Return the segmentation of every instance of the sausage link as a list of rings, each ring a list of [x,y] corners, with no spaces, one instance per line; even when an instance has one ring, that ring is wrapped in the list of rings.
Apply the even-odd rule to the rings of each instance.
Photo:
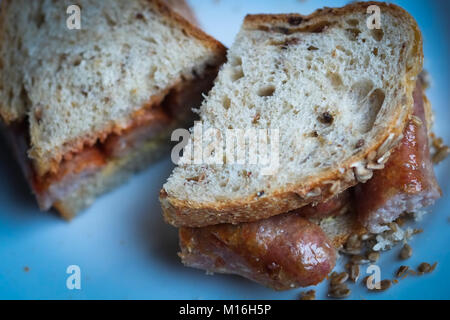
[[[179,231],[181,251],[179,255],[185,265],[214,272],[237,274],[277,290],[285,290],[297,287],[302,287],[316,284],[323,280],[334,267],[336,258],[335,249],[323,231],[317,225],[294,213],[287,213],[263,220],[235,225],[229,224],[216,225],[199,228],[192,228],[182,227]]]
[[[413,94],[414,98],[414,107],[413,116],[404,130],[404,137],[387,162],[384,169],[375,171],[373,178],[366,183],[357,185],[354,194],[355,207],[360,221],[371,232],[378,233],[388,229],[385,225],[395,220],[405,211],[414,211],[430,205],[442,195],[435,176],[429,150],[427,128],[425,116],[423,90],[418,80]]]

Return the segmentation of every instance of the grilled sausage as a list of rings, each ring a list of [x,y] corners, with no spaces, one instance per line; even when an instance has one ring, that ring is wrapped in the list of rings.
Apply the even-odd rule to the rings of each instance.
[[[387,162],[384,169],[374,172],[373,178],[364,184],[360,184],[355,187],[355,206],[360,222],[373,233],[378,233],[388,229],[385,225],[395,220],[405,211],[414,211],[432,204],[442,194],[435,177],[429,149],[427,128],[425,116],[423,91],[419,80],[413,93],[414,99],[414,109],[413,116],[404,130],[404,137]]]
[[[179,254],[185,265],[214,272],[237,274],[277,290],[283,290],[317,284],[334,268],[336,258],[335,249],[323,231],[317,225],[294,213],[287,213],[263,220],[235,225],[229,224],[216,225],[199,228],[192,228],[182,227],[179,231],[181,252]]]

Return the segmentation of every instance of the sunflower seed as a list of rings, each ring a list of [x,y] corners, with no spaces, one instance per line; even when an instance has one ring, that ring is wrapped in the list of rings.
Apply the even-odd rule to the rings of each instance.
[[[411,246],[406,243],[402,248],[399,255],[400,259],[405,260],[411,257],[413,252]]]
[[[390,288],[392,283],[391,280],[386,279],[381,281],[380,282],[375,284],[374,288],[370,290],[379,291],[384,291]]]
[[[406,276],[409,269],[409,267],[407,266],[401,265],[403,266],[400,266],[396,273],[396,277],[400,277],[399,278],[403,276]]]
[[[436,262],[432,265],[431,265],[428,263],[424,262],[420,264],[418,268],[419,273],[423,274],[426,273],[431,273],[436,268],[437,264],[437,262]]]
[[[367,257],[368,257],[368,258],[371,262],[375,262],[379,259],[380,255],[380,253],[375,251],[371,252],[370,252]]]
[[[337,274],[331,278],[331,286],[335,286],[344,283],[349,278],[349,274],[347,272],[343,272],[338,274]]]
[[[351,291],[347,286],[347,285],[343,283],[336,286],[332,286],[329,291],[327,295],[333,298],[344,298],[349,296],[351,292]]]
[[[349,267],[350,278],[355,284],[357,281],[360,276],[360,266],[356,264],[351,264]]]
[[[370,262],[370,260],[366,259],[364,256],[360,255],[354,255],[353,257],[352,255],[351,262],[354,264],[359,264],[357,265],[366,264]]]
[[[437,164],[442,161],[449,156],[450,152],[450,148],[448,146],[444,146],[436,151],[433,155],[432,158],[432,162],[436,164]]]
[[[305,292],[300,293],[300,300],[315,300],[316,298],[316,291],[314,290],[310,290]]]

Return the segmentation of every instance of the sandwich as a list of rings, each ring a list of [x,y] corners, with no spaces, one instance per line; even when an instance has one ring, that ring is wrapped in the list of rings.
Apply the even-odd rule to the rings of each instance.
[[[323,280],[335,267],[338,250],[344,250],[350,239],[367,237],[388,231],[404,213],[418,211],[434,203],[442,195],[434,174],[429,144],[432,120],[430,103],[426,98],[421,74],[423,58],[421,33],[414,19],[403,9],[394,5],[375,2],[353,3],[341,8],[323,8],[307,16],[296,14],[277,14],[247,15],[211,90],[199,109],[200,122],[195,124],[178,165],[160,190],[160,200],[165,220],[179,229],[180,257],[184,265],[213,272],[237,274],[277,290],[314,285]],[[381,20],[379,28],[367,23],[369,5],[380,8]],[[270,158],[269,149],[277,153],[272,170],[267,170],[267,162],[249,161],[250,154],[256,153],[257,159]],[[226,147],[243,144],[248,148],[242,153],[246,161],[235,161],[238,155]],[[271,146],[259,149],[258,129],[269,133],[266,139]],[[213,132],[212,136],[225,143],[212,144],[208,135],[196,135],[196,126],[201,123],[202,133]],[[226,140],[228,130],[238,130],[241,142]],[[195,160],[202,149],[204,162]]]
[[[1,1],[0,10],[0,115],[2,128],[11,143],[41,210],[56,208],[64,218],[70,219],[87,207],[100,195],[123,182],[133,173],[146,167],[169,149],[171,130],[187,125],[194,118],[191,109],[201,103],[203,94],[209,90],[226,55],[224,46],[189,22],[176,12],[187,14],[189,20],[193,18],[184,1],[103,1],[85,0],[77,2],[79,13],[79,28],[69,28],[69,19],[75,19],[69,1],[15,1]]]

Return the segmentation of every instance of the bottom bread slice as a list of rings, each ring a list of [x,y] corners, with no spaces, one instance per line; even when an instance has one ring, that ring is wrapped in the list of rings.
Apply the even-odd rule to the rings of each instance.
[[[110,191],[116,187],[124,183],[134,174],[148,167],[149,164],[159,159],[169,151],[171,145],[167,143],[168,137],[164,136],[148,141],[138,149],[121,158],[115,159],[108,162],[105,167],[91,176],[85,178],[83,182],[76,190],[65,197],[55,202],[52,207],[56,208],[63,218],[70,220],[78,213],[90,206],[98,197]]]

